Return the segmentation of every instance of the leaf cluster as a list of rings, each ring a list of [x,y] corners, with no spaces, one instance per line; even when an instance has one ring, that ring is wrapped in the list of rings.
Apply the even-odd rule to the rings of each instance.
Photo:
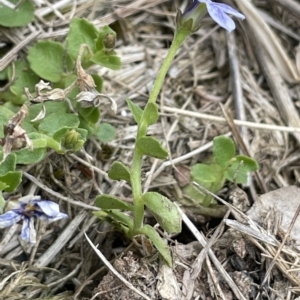
[[[115,70],[120,68],[121,64],[120,58],[116,54],[112,46],[116,38],[116,33],[107,26],[105,26],[99,30],[91,23],[85,19],[75,18],[71,22],[69,32],[65,43],[53,41],[39,41],[29,48],[27,57],[18,60],[0,73],[0,79],[4,84],[10,82],[9,88],[0,92],[0,98],[3,103],[0,110],[0,157],[2,162],[0,166],[0,190],[14,191],[21,181],[21,172],[15,170],[17,164],[30,164],[39,162],[45,157],[49,148],[61,154],[79,151],[87,139],[92,135],[104,143],[113,139],[115,135],[115,128],[109,124],[99,124],[100,114],[98,97],[96,106],[93,101],[88,107],[83,107],[76,98],[80,92],[80,81],[77,68],[78,60],[82,73],[87,68],[96,64]],[[25,25],[31,21],[34,16],[34,11],[31,1],[24,1],[18,9],[14,11],[7,7],[2,8],[0,14],[0,24],[9,27]],[[91,76],[92,90],[97,96],[101,93],[103,81],[97,73],[86,76]],[[28,114],[18,123],[7,129],[12,120],[20,113],[20,107],[24,103]],[[15,129],[16,125],[22,130],[22,135],[18,137]],[[18,140],[22,142],[18,147],[12,147],[17,143],[11,139]],[[84,53],[80,56],[81,46],[85,44]],[[30,146],[25,144],[30,140]],[[10,147],[4,144],[10,142]],[[16,4],[19,1],[11,1]]]
[[[218,192],[223,187],[226,180],[228,180],[237,184],[242,184],[247,182],[247,177],[249,172],[256,171],[258,168],[258,163],[253,159],[249,157],[241,155],[235,155],[236,149],[234,142],[229,138],[225,136],[216,136],[213,141],[213,157],[212,162],[195,164],[191,169],[191,175],[193,180],[208,190],[214,193]],[[191,183],[184,188],[186,193],[192,198],[194,199],[199,203],[205,206],[209,206],[212,202],[212,196],[203,194],[195,187]]]
[[[103,211],[94,213],[101,218],[105,218],[115,224],[129,236],[140,234],[146,235],[152,242],[170,266],[172,262],[169,250],[166,244],[153,227],[143,224],[136,232],[134,229],[134,222],[131,214],[135,212],[134,205],[130,204],[119,198],[108,195],[101,195],[96,198],[95,205],[101,208]],[[144,110],[128,99],[127,104],[134,118],[140,129],[138,137],[135,144],[136,150],[139,154],[161,159],[167,158],[168,152],[157,139],[146,135],[146,131],[147,127],[155,123],[159,117],[158,108],[155,103],[148,103]],[[139,200],[145,205],[162,228],[168,233],[177,233],[181,231],[181,217],[174,203],[166,197],[156,192],[147,192],[141,196]],[[121,162],[117,161],[112,164],[108,174],[110,178],[116,180],[124,180],[135,185],[132,181],[132,171]],[[123,213],[123,210],[128,211]]]

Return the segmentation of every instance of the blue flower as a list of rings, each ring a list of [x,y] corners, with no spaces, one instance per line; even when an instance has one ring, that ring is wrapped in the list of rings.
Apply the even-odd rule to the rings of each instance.
[[[207,10],[211,18],[218,24],[225,29],[230,32],[236,28],[235,24],[233,21],[227,14],[229,14],[241,19],[245,19],[245,16],[229,6],[225,4],[212,2],[211,0],[196,0],[200,3],[205,3],[206,5]]]
[[[36,232],[34,226],[34,218],[40,219],[44,221],[48,221],[52,222],[67,217],[67,215],[59,211],[59,206],[57,203],[47,200],[40,200],[40,196],[35,196],[30,199],[23,201],[26,197],[19,199],[18,207],[10,210],[0,216],[0,228],[5,228],[11,226],[19,221],[23,220],[21,235],[21,239],[28,241],[33,245],[36,241]]]
[[[193,2],[183,14],[179,11],[177,17],[177,22],[180,26],[185,28],[191,32],[194,32],[198,30],[201,24],[201,20],[207,12],[214,21],[222,27],[230,32],[235,29],[235,24],[231,18],[226,14],[229,14],[241,19],[245,19],[245,16],[229,6],[225,4],[221,3],[212,2],[211,0],[193,0]]]

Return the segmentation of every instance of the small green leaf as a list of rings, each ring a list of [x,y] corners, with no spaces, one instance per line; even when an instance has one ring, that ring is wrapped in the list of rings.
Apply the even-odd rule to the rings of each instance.
[[[99,30],[99,35],[96,41],[96,45],[97,51],[103,50],[105,48],[109,48],[110,49],[114,47],[107,47],[105,47],[106,42],[105,39],[107,36],[111,36],[115,41],[116,37],[116,34],[109,26],[105,25],[104,27]]]
[[[137,124],[139,124],[141,117],[143,113],[143,110],[129,99],[126,100],[128,106],[130,110],[133,115],[134,119]]]
[[[26,165],[30,164],[37,163],[44,159],[47,153],[46,148],[37,148],[32,150],[28,148],[24,148],[20,150],[19,149],[16,153],[17,159],[17,164],[22,164]]]
[[[256,171],[258,168],[258,163],[253,159],[246,156],[241,156],[239,155],[231,159],[231,163],[227,170],[226,171],[225,175],[227,179],[233,182],[234,181],[239,184],[246,183],[247,181],[247,176],[249,172]]]
[[[36,74],[45,79],[52,82],[58,82],[62,79],[63,71],[64,48],[62,44],[58,42],[50,41],[38,41],[34,46],[29,48],[28,53],[28,59],[31,68]]]
[[[16,161],[16,155],[14,153],[10,153],[6,158],[5,161],[0,164],[0,176],[2,176],[8,173],[8,172],[15,171]],[[1,157],[0,161],[1,159],[2,161],[3,155],[2,151],[0,157]]]
[[[7,124],[9,120],[14,114],[14,112],[6,107],[2,105],[1,104],[0,115],[0,138],[2,138],[4,137],[3,126]]]
[[[141,233],[145,234],[152,242],[158,251],[162,256],[165,260],[169,267],[170,266],[171,268],[172,264],[172,259],[169,248],[164,241],[156,231],[154,228],[149,225],[143,225],[145,226],[141,229]]]
[[[100,116],[100,112],[98,107],[89,107],[85,108],[81,107],[79,103],[76,102],[75,104],[76,110],[86,121],[90,123],[95,124],[99,121]]]
[[[47,101],[47,102],[35,104],[30,106],[29,110],[29,114],[25,119],[27,122],[32,124],[37,127],[36,124],[40,124],[41,121],[32,123],[31,120],[35,118],[40,112],[42,109],[43,103],[46,109],[46,116],[50,115],[52,113],[58,113],[56,112],[62,113],[66,113],[69,109],[69,107],[67,101],[55,102],[51,101]]]
[[[141,196],[145,204],[162,228],[169,233],[177,233],[181,232],[181,226],[182,220],[177,208],[174,203],[167,198],[160,194],[155,192],[149,192]]]
[[[0,181],[0,200],[2,196],[1,190],[2,192],[5,188],[10,187],[5,183]]]
[[[95,131],[95,134],[96,136],[101,142],[106,143],[111,141],[115,138],[116,134],[116,132],[115,128],[111,125],[107,123],[100,123],[97,127]]]
[[[204,182],[208,182],[209,183],[214,182],[216,179],[216,171],[214,170],[216,166],[217,165],[195,164],[191,169],[191,174],[193,178],[193,180],[199,183],[200,184]],[[219,167],[218,170],[219,172]]]
[[[120,57],[116,56],[114,51],[110,51],[108,52],[104,50],[99,50],[101,51],[98,51],[92,56],[91,61],[104,67],[114,70],[119,70],[121,67],[121,62]]]
[[[133,211],[133,207],[131,204],[127,203],[120,199],[119,198],[104,194],[101,195],[96,197],[95,204],[98,207],[104,210],[119,209]]]
[[[94,135],[95,133],[95,124],[93,124],[89,122],[86,121],[86,119],[80,116],[79,117],[80,123],[79,127],[88,131],[88,136]]]
[[[156,123],[158,119],[159,115],[158,111],[158,107],[156,103],[153,103],[151,102],[147,104],[145,108],[142,116],[143,120],[146,124],[146,126],[148,126]]]
[[[232,159],[235,154],[236,150],[234,142],[229,138],[225,136],[218,136],[213,139],[213,153],[215,161],[219,166],[223,167],[227,166],[230,160],[231,159]]]
[[[87,44],[90,48],[93,53],[96,49],[95,42],[98,36],[98,31],[94,25],[87,20],[78,18],[73,18],[70,24],[70,27],[69,32],[67,38],[67,50],[71,57],[75,60],[77,59],[79,52],[80,46],[83,44]]]
[[[42,132],[47,134],[52,135],[56,132],[64,127],[75,128],[77,128],[80,122],[77,116],[73,114],[69,114],[61,112],[56,112],[58,113],[52,113],[48,115],[43,119],[38,127],[38,129]]]
[[[24,0],[17,9],[14,9],[10,8],[4,4],[1,3],[0,14],[0,25],[7,27],[21,27],[26,25],[32,21],[33,21],[34,17],[34,7],[31,1],[29,0]],[[9,2],[13,4],[15,4],[19,3],[19,0],[10,0]]]
[[[97,87],[95,87],[98,92],[101,93],[103,85],[103,81],[102,77],[97,74],[91,74],[92,77],[96,86]]]
[[[104,213],[105,213],[111,217],[115,222],[118,222],[126,226],[130,229],[134,228],[133,227],[133,221],[129,216],[124,213],[117,210],[106,210]],[[103,218],[103,213],[102,211],[96,211],[92,213],[100,218]]]
[[[29,68],[29,64],[25,61],[24,60],[20,61],[20,60],[15,62],[15,77],[16,79],[12,85],[10,86],[10,90],[14,95],[19,96],[23,96],[24,92],[24,87],[27,87],[29,90],[29,92],[33,92],[35,87],[35,84],[39,81],[39,77]],[[9,78],[12,78],[13,74],[12,73],[12,68],[9,68]]]
[[[111,166],[109,171],[108,174],[109,178],[113,179],[114,180],[125,180],[128,182],[130,182],[130,171],[128,167],[127,167],[122,163],[118,161],[115,161]]]
[[[22,172],[20,171],[12,171],[14,172],[9,172],[2,176],[0,176],[0,182],[3,182],[9,186],[10,187],[5,188],[4,190],[8,192],[13,192],[18,186],[21,183],[22,179]]]
[[[168,151],[164,148],[162,147],[160,142],[156,139],[153,137],[146,137],[146,136],[138,139],[136,143],[136,147],[144,154],[149,156],[161,159],[166,159],[168,156]]]

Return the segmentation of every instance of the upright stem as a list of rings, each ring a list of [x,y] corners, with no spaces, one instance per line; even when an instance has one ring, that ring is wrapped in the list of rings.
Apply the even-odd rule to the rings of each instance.
[[[160,91],[166,75],[172,63],[177,51],[180,47],[186,38],[190,33],[190,32],[183,28],[177,28],[176,32],[175,30],[174,38],[168,53],[160,69],[156,79],[148,101],[148,102],[152,102],[155,103],[157,99],[158,95]]]
[[[131,181],[133,197],[134,205],[134,229],[133,235],[138,234],[143,225],[144,215],[144,202],[142,198],[141,170],[142,164],[143,154],[135,146],[133,157],[131,172]],[[185,39],[190,33],[190,32],[183,28],[177,28],[174,37],[172,44],[158,74],[149,98],[148,103],[152,102],[155,103],[156,101],[167,73],[175,56],[177,51],[180,47]],[[142,114],[141,120],[138,125],[137,140],[141,137],[146,135],[147,128],[142,125],[143,116]]]

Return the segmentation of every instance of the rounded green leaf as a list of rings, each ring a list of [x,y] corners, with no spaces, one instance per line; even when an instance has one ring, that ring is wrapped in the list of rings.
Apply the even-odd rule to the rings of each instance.
[[[158,107],[156,103],[153,103],[151,102],[147,104],[145,108],[142,116],[143,120],[143,122],[145,122],[147,126],[151,125],[156,123],[159,116]]]
[[[17,160],[17,164],[26,164],[24,165],[30,164],[37,163],[44,159],[46,155],[46,148],[37,148],[32,150],[28,148],[24,148],[16,152]]]
[[[116,131],[114,127],[111,125],[107,123],[102,123],[96,128],[95,133],[96,136],[101,142],[106,143],[113,140],[114,139],[116,135]]]
[[[225,174],[227,179],[231,181],[234,181],[239,184],[246,183],[247,181],[247,177],[249,172],[255,171],[259,168],[257,161],[253,159],[246,156],[244,156],[238,155],[231,160],[231,163],[227,170]]]
[[[18,96],[22,96],[24,93],[24,87],[27,87],[29,90],[29,92],[33,92],[35,87],[35,84],[39,81],[39,77],[29,68],[29,64],[25,61],[20,61],[20,60],[16,62],[15,63],[15,73],[16,81],[10,86],[10,90],[14,95]],[[13,77],[12,76],[12,68],[10,68],[9,71],[9,78]]]
[[[0,11],[0,25],[7,27],[19,27],[24,26],[33,21],[34,17],[34,7],[31,0],[26,0],[22,1],[21,5],[16,9],[14,9],[10,8],[3,4],[1,4]],[[9,2],[13,4],[16,4],[20,2],[19,0],[10,0]]]
[[[6,158],[0,165],[0,176],[4,175],[9,172],[11,171],[15,171],[16,163],[16,155],[14,153],[10,153]],[[3,152],[0,152],[0,160],[2,160],[3,156]]]
[[[22,180],[22,172],[20,171],[15,171],[13,172],[9,172],[2,176],[0,176],[0,182],[1,182],[5,183],[8,187],[7,186],[4,190],[8,192],[13,192],[18,186],[21,182]]]
[[[73,114],[71,114],[56,112],[58,113],[52,113],[43,119],[38,127],[40,131],[47,134],[52,135],[57,131],[65,127],[73,128],[77,128],[79,124],[79,120],[77,116]]]
[[[146,136],[138,139],[136,143],[136,146],[140,152],[141,151],[144,154],[149,156],[161,159],[166,159],[168,156],[168,151],[164,148],[163,148],[161,144],[158,140],[153,137],[146,137]]]
[[[66,41],[67,39],[67,50],[71,57],[75,60],[77,59],[79,52],[80,46],[83,44],[87,44],[92,52],[95,52],[96,48],[96,47],[95,43],[98,36],[98,31],[94,25],[87,20],[85,19],[77,18],[73,18],[70,24],[70,27],[68,35]]]
[[[213,155],[216,163],[222,167],[223,167],[227,166],[231,158],[235,155],[236,150],[233,140],[225,136],[218,136],[213,139]]]
[[[108,174],[109,178],[113,179],[114,180],[125,180],[128,182],[130,182],[130,170],[122,163],[118,161],[115,161],[111,166],[109,171]]]
[[[35,118],[40,112],[43,108],[43,104],[45,106],[46,112],[46,116],[50,115],[52,113],[57,113],[57,112],[61,113],[65,112],[66,114],[69,109],[69,107],[67,101],[53,102],[55,101],[46,101],[48,102],[34,104],[29,107],[29,114],[25,119],[25,121],[34,125],[38,124],[42,121],[34,122],[32,124],[31,120]]]
[[[28,50],[28,60],[30,64],[31,69],[42,78],[52,82],[58,82],[61,80],[63,72],[64,52],[64,48],[62,44],[57,42],[51,41],[40,41]]]
[[[206,182],[210,183],[215,181],[216,179],[214,167],[216,165],[197,164],[195,164],[191,169],[191,174],[193,178],[193,180],[199,183],[200,184],[204,182]]]
[[[182,220],[177,208],[174,203],[167,198],[160,194],[155,192],[149,192],[141,196],[145,204],[162,228],[169,233],[177,233],[181,232],[181,226]]]
[[[100,208],[105,210],[118,209],[133,211],[133,206],[130,204],[116,197],[111,196],[106,194],[102,194],[104,195],[97,196],[95,201],[95,205]]]

